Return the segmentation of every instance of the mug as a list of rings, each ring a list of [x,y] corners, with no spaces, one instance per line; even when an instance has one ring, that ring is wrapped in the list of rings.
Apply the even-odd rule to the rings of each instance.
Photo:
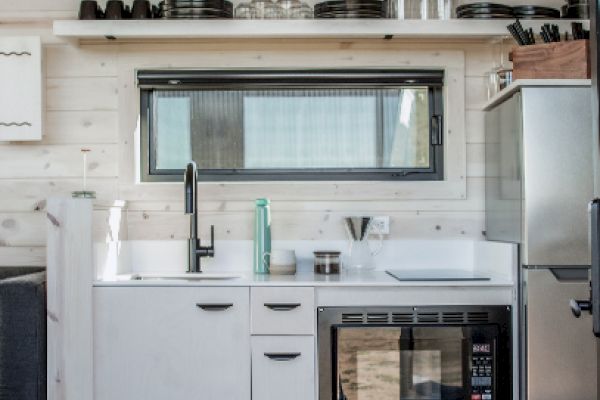
[[[148,19],[152,18],[152,14],[153,14],[150,2],[149,0],[134,0],[132,10],[132,19]]]
[[[123,0],[110,0],[106,2],[105,15],[105,19],[114,20],[119,20],[124,18],[125,8]]]
[[[270,252],[264,252],[263,258],[269,257],[270,261],[269,266],[269,274],[283,274],[287,275],[296,273],[296,256],[294,250],[285,250],[279,249],[277,250],[273,250]]]
[[[82,0],[80,4],[79,17],[80,20],[94,20],[100,17],[101,10],[98,5],[96,0]]]

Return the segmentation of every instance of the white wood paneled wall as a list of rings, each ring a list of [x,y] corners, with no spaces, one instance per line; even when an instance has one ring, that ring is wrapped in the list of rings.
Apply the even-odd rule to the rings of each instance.
[[[127,229],[129,239],[183,239],[187,233],[187,217],[182,214],[182,192],[180,186],[134,185],[131,166],[133,132],[129,133],[132,115],[124,115],[132,106],[119,103],[135,94],[133,75],[125,73],[132,65],[149,66],[179,66],[193,64],[231,66],[240,65],[289,63],[311,53],[315,64],[323,65],[323,59],[348,58],[386,62],[385,52],[424,52],[438,58],[445,51],[464,55],[465,116],[464,143],[466,158],[465,177],[466,189],[449,195],[439,190],[440,182],[426,183],[422,192],[407,190],[403,184],[385,185],[372,182],[359,185],[328,183],[304,185],[282,184],[207,184],[200,187],[202,235],[206,235],[210,224],[215,224],[217,239],[252,239],[253,198],[264,196],[273,198],[273,233],[275,239],[339,239],[344,237],[340,217],[348,213],[365,213],[391,216],[391,239],[421,238],[436,239],[458,238],[481,239],[484,226],[484,143],[482,105],[486,99],[485,75],[494,65],[494,52],[491,44],[469,43],[438,44],[375,40],[367,41],[213,41],[184,43],[122,44],[84,43],[79,46],[53,38],[48,24],[40,23],[0,24],[0,36],[35,32],[42,35],[45,49],[46,95],[46,134],[41,142],[26,144],[0,144],[0,265],[44,264],[43,249],[45,242],[45,199],[52,195],[63,195],[80,188],[82,173],[80,147],[90,148],[88,172],[90,188],[98,192],[97,209],[94,213],[96,238],[105,238],[109,207],[115,199],[128,200]]]

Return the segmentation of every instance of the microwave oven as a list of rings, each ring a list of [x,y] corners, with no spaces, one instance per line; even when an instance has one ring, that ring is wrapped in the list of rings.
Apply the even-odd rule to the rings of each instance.
[[[512,400],[511,306],[424,306],[420,307],[322,307],[318,312],[319,400]]]

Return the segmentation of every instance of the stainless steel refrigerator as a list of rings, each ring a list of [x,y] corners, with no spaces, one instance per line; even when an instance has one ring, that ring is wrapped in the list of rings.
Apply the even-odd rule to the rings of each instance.
[[[519,243],[520,261],[519,271],[520,367],[520,395],[522,400],[596,400],[596,355],[589,350],[595,346],[591,317],[585,313],[578,319],[573,318],[569,306],[570,298],[586,299],[589,292],[589,275],[590,260],[587,206],[593,195],[592,138],[591,132],[592,110],[590,103],[591,88],[587,86],[522,86],[486,110],[486,238],[492,240]]]
[[[600,366],[600,247],[600,201],[596,199],[590,205],[590,223],[591,279],[590,283],[591,289],[590,296],[587,300],[572,302],[572,306],[575,310],[576,315],[587,312],[593,315],[592,331],[588,331],[588,337],[595,337],[595,348],[590,345],[590,351],[596,354],[597,365]],[[598,20],[600,13],[600,0],[589,1],[591,14],[590,29],[590,37],[592,88],[591,104],[592,108],[592,138],[594,185],[594,194],[596,198],[600,197],[600,68],[600,24]],[[600,398],[600,368],[596,368],[596,398]]]

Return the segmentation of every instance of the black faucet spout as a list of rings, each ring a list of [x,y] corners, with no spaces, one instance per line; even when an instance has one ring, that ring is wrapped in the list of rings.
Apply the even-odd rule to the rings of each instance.
[[[188,241],[188,272],[193,273],[202,273],[200,261],[201,257],[214,257],[215,252],[214,247],[214,226],[211,225],[211,246],[203,247],[198,236],[197,188],[197,166],[195,162],[191,160],[188,164],[185,170],[184,177],[185,203],[185,213],[190,215],[190,233]]]

